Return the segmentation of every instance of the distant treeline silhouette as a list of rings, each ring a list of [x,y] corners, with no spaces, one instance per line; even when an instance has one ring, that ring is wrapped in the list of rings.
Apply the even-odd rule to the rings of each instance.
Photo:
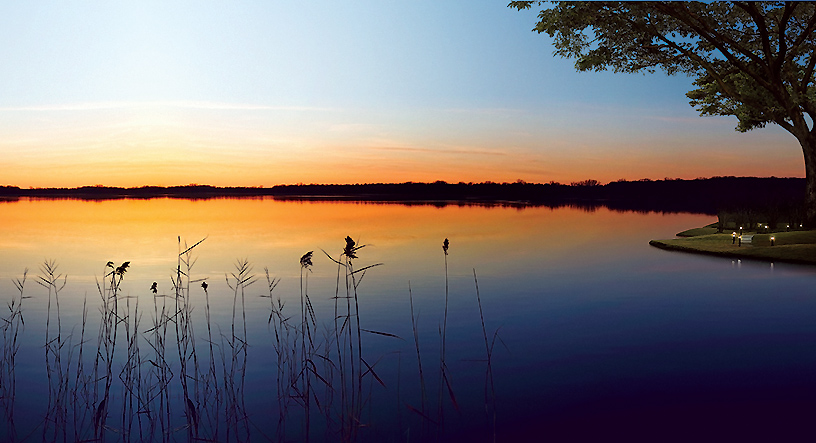
[[[25,189],[13,186],[0,186],[0,198],[11,200],[22,197],[51,198],[68,198],[90,200],[169,197],[173,198],[196,199],[227,197],[259,197],[270,196],[277,199],[344,200],[379,202],[398,202],[406,204],[433,204],[438,205],[470,203],[480,204],[561,206],[568,205],[587,207],[605,206],[615,210],[674,212],[692,212],[712,214],[725,210],[733,210],[799,207],[804,201],[805,178],[780,178],[736,177],[730,176],[685,180],[679,179],[620,181],[603,184],[593,180],[564,184],[553,182],[544,184],[519,181],[511,183],[449,183],[442,181],[427,183],[314,184],[278,185],[271,187],[219,187],[195,184],[168,187],[148,186],[132,188],[93,186],[74,188],[33,188]]]

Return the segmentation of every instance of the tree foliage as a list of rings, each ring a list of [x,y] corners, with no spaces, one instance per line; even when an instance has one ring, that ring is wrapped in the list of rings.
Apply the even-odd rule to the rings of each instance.
[[[696,77],[694,90],[687,93],[692,103],[703,115],[733,115],[739,119],[738,130],[743,131],[775,123],[792,132],[808,127],[805,114],[813,121],[816,116],[816,90],[814,86],[816,7],[812,2],[554,2],[551,8],[542,10],[534,31],[553,36],[557,55],[575,59],[579,71],[652,72],[659,68],[669,74],[683,73]],[[540,1],[514,1],[508,5],[521,10],[545,3]]]

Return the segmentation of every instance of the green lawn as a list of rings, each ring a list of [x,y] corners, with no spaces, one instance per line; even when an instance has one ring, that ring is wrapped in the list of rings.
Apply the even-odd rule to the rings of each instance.
[[[694,237],[704,235],[716,234],[719,230],[715,227],[703,227],[701,228],[693,228],[676,234],[676,236],[681,237]]]
[[[792,232],[780,232],[769,234],[755,234],[751,245],[745,244],[741,247],[736,244],[732,244],[732,233],[712,234],[705,234],[676,239],[664,240],[651,240],[650,245],[665,249],[733,257],[751,258],[761,260],[816,264],[816,231],[796,231]],[[770,246],[770,237],[775,237],[775,246]],[[699,230],[710,228],[699,228],[688,231],[703,232]]]

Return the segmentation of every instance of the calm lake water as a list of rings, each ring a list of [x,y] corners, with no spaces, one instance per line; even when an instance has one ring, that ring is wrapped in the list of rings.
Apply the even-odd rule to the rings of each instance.
[[[646,441],[748,439],[816,439],[816,268],[744,261],[669,252],[650,247],[647,241],[715,221],[707,215],[619,212],[573,208],[404,205],[343,202],[285,202],[266,199],[74,201],[70,200],[25,200],[0,203],[0,299],[15,306],[4,311],[0,439],[11,441],[189,441],[341,441],[504,441],[522,438],[557,441],[596,438]],[[352,270],[382,264],[355,274],[347,293],[346,271],[328,256],[343,263],[347,235],[363,246],[351,262]],[[61,279],[48,291],[44,262],[53,262]],[[14,314],[21,295],[14,283],[29,269],[22,293],[22,320]],[[179,251],[203,239],[190,253],[191,269],[179,261]],[[109,273],[124,262],[130,264],[111,290]],[[445,332],[445,378],[440,371],[442,328]],[[310,268],[301,267],[301,256],[314,250]],[[313,315],[302,310],[303,293],[310,299]],[[279,282],[270,293],[265,271]],[[235,266],[246,262],[251,269],[240,276]],[[442,250],[443,239],[451,240],[448,257]],[[445,324],[446,260],[448,301]],[[242,289],[233,275],[247,278]],[[272,308],[282,302],[281,317]]]

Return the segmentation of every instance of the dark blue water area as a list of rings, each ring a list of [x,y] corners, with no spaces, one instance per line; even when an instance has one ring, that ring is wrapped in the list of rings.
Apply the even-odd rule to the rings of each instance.
[[[807,440],[816,437],[812,418],[816,412],[816,289],[813,284],[816,273],[811,267],[726,259],[663,251],[644,244],[621,256],[600,259],[590,271],[571,262],[538,270],[524,269],[519,276],[496,278],[488,271],[478,277],[485,328],[492,351],[492,389],[488,378],[485,343],[472,273],[460,272],[452,276],[448,322],[447,363],[459,410],[455,409],[444,385],[440,391],[438,363],[441,294],[437,282],[413,286],[417,312],[429,410],[435,415],[442,396],[446,420],[442,441],[492,441],[494,430],[497,441],[566,441],[606,439],[626,441]],[[390,386],[371,397],[383,406],[372,413],[371,441],[398,440],[407,432],[424,439],[439,438],[436,430],[423,432],[422,421],[400,406],[394,397],[394,378],[399,360],[402,402],[420,408],[416,355],[411,335],[407,295],[397,290],[384,298],[397,315],[378,316],[378,302],[369,301],[366,327],[397,333],[403,341],[382,337],[366,337],[368,355],[380,358],[377,369]]]
[[[492,308],[502,322],[502,339],[519,347],[504,353],[497,351],[494,373],[502,417],[497,432],[507,437],[535,436],[563,439],[591,437],[646,441],[778,438],[784,436],[798,440],[816,438],[812,417],[816,410],[816,294],[813,271],[809,268],[701,257],[655,250],[632,258],[624,265],[628,272],[617,272],[614,265],[579,277],[567,271],[538,288],[483,285],[486,293],[502,291],[509,298],[528,301],[528,307],[511,311],[498,302]]]

